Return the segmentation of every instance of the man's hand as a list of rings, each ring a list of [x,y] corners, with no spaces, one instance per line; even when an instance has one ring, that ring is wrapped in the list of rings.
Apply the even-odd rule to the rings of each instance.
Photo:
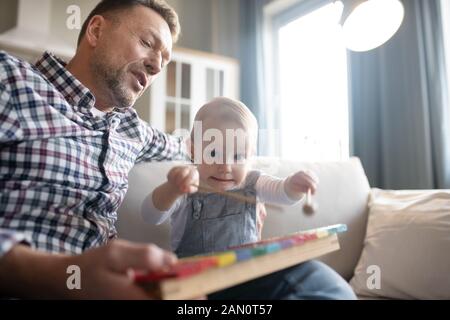
[[[83,254],[74,256],[52,255],[35,251],[23,245],[17,245],[0,260],[0,295],[8,297],[28,298],[85,299],[146,299],[150,297],[144,290],[134,283],[131,270],[149,271],[160,270],[172,266],[177,260],[174,255],[161,249],[154,245],[137,244],[121,240],[115,240],[104,246],[90,250]],[[67,268],[72,265],[79,266],[81,273],[81,289],[68,290],[67,283],[68,276]]]
[[[133,270],[144,271],[149,271],[162,270],[170,267],[177,261],[176,257],[171,253],[165,251],[154,245],[137,244],[121,240],[114,240],[106,246],[91,250],[80,256],[73,258],[71,264],[75,264],[79,263],[82,275],[82,282],[85,282],[80,292],[74,292],[76,298],[79,293],[79,298],[95,298],[102,297],[106,299],[145,299],[150,297],[146,293],[133,282]]]
[[[198,187],[195,187],[199,185],[199,174],[195,166],[178,166],[171,169],[167,175],[168,183],[175,193],[181,195],[187,193],[194,193],[198,191]]]
[[[300,200],[306,192],[307,193],[310,189],[311,194],[315,194],[317,187],[318,179],[314,173],[310,172],[299,171],[292,175],[288,177],[285,181],[284,186],[286,194],[293,200]]]

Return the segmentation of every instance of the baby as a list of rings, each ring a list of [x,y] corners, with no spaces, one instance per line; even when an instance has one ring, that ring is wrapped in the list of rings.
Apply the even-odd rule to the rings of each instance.
[[[195,163],[191,165],[174,167],[168,173],[166,182],[155,189],[145,200],[142,207],[142,214],[145,221],[155,224],[160,224],[170,217],[171,221],[171,247],[178,256],[182,257],[226,250],[230,247],[258,241],[258,234],[256,201],[288,205],[292,205],[300,201],[309,190],[314,194],[317,184],[317,179],[302,171],[293,174],[285,179],[276,178],[250,168],[250,160],[256,153],[258,127],[256,119],[248,108],[243,103],[230,99],[221,97],[212,100],[201,108],[196,115],[194,127],[191,133],[191,155]],[[255,203],[241,201],[216,192],[205,192],[202,186],[221,192],[225,191],[238,194],[255,199]],[[213,143],[209,142],[213,133],[216,138]]]

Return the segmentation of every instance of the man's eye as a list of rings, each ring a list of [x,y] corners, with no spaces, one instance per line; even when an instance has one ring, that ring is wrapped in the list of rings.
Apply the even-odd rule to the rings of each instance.
[[[152,46],[150,42],[143,40],[141,40],[141,42],[143,45],[144,46],[148,48],[151,48]]]

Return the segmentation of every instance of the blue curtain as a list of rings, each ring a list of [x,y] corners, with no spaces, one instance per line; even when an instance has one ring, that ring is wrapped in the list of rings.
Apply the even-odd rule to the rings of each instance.
[[[269,2],[268,0],[240,0],[240,56],[241,70],[240,85],[241,99],[252,111],[257,118],[260,130],[264,133],[267,126],[266,110],[264,94],[264,83],[265,79],[264,66],[263,31],[263,9],[265,4]],[[264,134],[259,134],[258,153],[261,155],[268,155],[268,149],[267,136]]]
[[[352,146],[353,154],[360,157],[369,178],[371,186],[389,189],[407,189],[450,188],[450,109],[447,88],[447,81],[441,18],[439,1],[407,0],[403,2],[405,9],[405,18],[400,29],[394,37],[382,47],[365,53],[357,53],[349,52],[349,72],[351,80],[350,91],[351,102]]]

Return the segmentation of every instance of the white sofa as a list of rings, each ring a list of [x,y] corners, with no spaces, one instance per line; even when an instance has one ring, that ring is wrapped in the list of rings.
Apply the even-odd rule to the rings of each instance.
[[[320,181],[320,186],[314,198],[319,207],[314,215],[303,215],[302,204],[290,207],[284,207],[282,212],[277,211],[273,212],[269,209],[263,230],[263,238],[324,226],[341,223],[347,224],[349,230],[340,236],[341,250],[326,256],[321,259],[340,273],[345,279],[350,280],[361,253],[367,220],[367,204],[370,191],[369,184],[359,159],[353,158],[347,161],[339,162],[305,163],[268,158],[257,158],[254,167],[276,176],[284,177],[298,170],[311,170],[316,173]],[[121,238],[142,242],[152,242],[164,248],[169,248],[169,223],[159,226],[154,226],[144,223],[140,216],[140,208],[142,201],[149,191],[159,184],[164,181],[167,173],[174,163],[147,163],[136,166],[130,173],[129,180],[129,189],[124,202],[119,211],[118,231]]]
[[[284,177],[299,170],[312,170],[319,178],[319,188],[313,199],[319,205],[314,215],[304,215],[301,204],[273,212],[269,208],[262,235],[264,238],[287,234],[293,232],[342,223],[347,225],[348,231],[339,235],[341,249],[319,259],[333,268],[350,283],[360,298],[429,299],[450,299],[450,254],[450,190],[387,190],[371,189],[359,158],[352,158],[346,161],[332,162],[301,162],[282,160],[275,158],[257,158],[253,167],[275,176]],[[154,226],[144,223],[140,215],[140,207],[145,196],[156,186],[165,181],[167,172],[176,163],[147,163],[135,167],[129,174],[129,189],[124,202],[119,211],[118,227],[119,237],[134,241],[154,243],[169,250],[169,224]]]

